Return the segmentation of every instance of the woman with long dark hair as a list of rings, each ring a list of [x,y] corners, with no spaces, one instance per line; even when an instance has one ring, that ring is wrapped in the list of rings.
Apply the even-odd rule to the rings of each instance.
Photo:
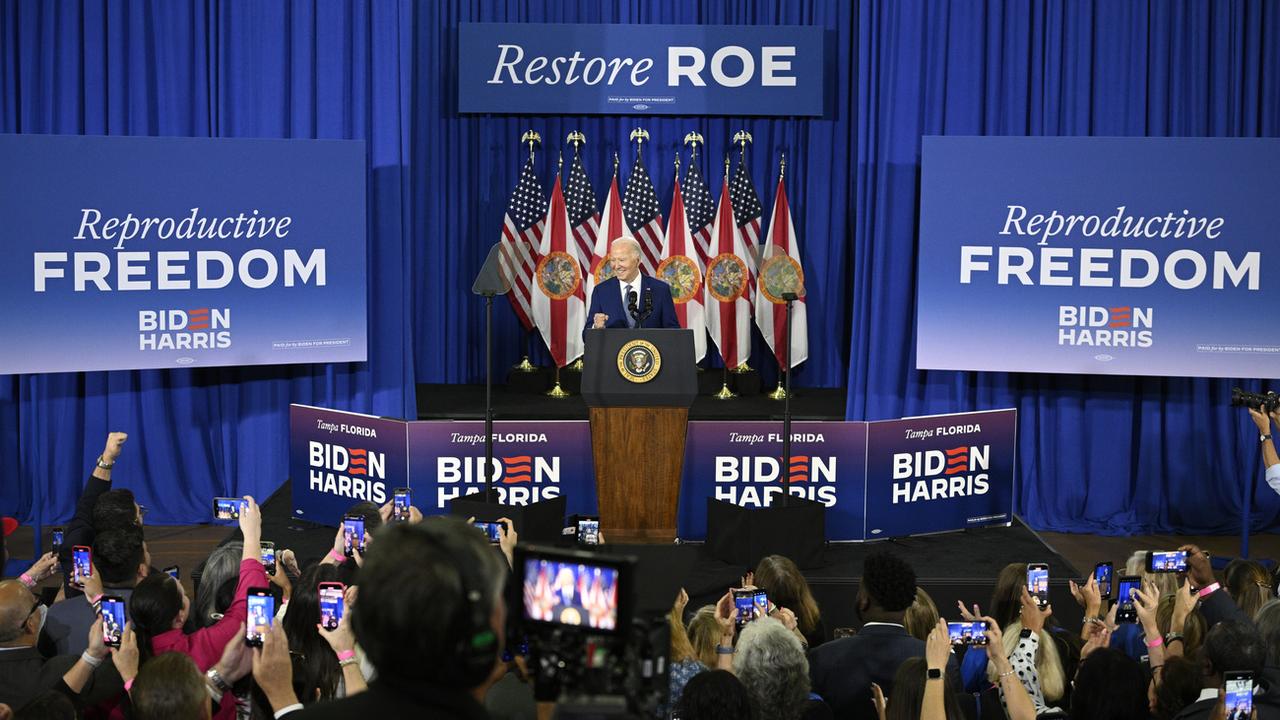
[[[239,633],[247,615],[247,592],[250,587],[267,587],[269,582],[260,558],[261,514],[253,497],[245,496],[245,504],[239,515],[239,523],[244,539],[239,571],[239,580],[233,601],[221,619],[209,626],[188,634],[182,630],[191,610],[191,602],[181,584],[165,573],[153,573],[137,585],[128,602],[133,631],[136,633],[141,663],[166,652],[180,652],[191,657],[201,672],[207,671],[217,663],[229,641]],[[236,704],[229,694],[225,693],[216,718],[234,718]]]

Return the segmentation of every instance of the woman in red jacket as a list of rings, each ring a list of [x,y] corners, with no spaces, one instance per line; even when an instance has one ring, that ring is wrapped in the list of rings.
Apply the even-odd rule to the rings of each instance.
[[[261,518],[259,508],[252,497],[244,496],[245,503],[239,514],[239,524],[244,538],[238,583],[233,602],[221,619],[211,626],[186,634],[182,629],[190,610],[191,602],[181,584],[165,573],[154,573],[138,583],[130,599],[129,607],[132,626],[137,635],[141,662],[166,652],[180,652],[190,656],[202,672],[209,671],[218,662],[230,640],[240,632],[247,615],[246,593],[250,587],[267,587],[269,582],[260,558]],[[236,702],[224,686],[224,693],[216,718],[234,718]],[[210,678],[216,684],[221,684],[221,678]]]

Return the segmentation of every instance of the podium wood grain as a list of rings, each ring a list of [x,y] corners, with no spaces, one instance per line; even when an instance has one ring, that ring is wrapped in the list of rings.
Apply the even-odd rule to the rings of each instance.
[[[601,529],[608,542],[670,542],[675,540],[680,483],[684,458],[688,415],[688,408],[652,407],[591,407],[589,411]]]

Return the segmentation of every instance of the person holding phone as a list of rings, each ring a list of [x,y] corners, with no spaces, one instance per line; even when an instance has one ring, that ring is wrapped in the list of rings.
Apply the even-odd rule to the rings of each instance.
[[[238,582],[233,602],[221,619],[212,625],[188,634],[182,630],[190,609],[190,601],[180,583],[163,573],[152,574],[137,585],[129,602],[129,610],[142,662],[166,652],[180,652],[190,656],[202,672],[214,669],[209,675],[209,680],[226,694],[231,688],[214,668],[230,640],[238,636],[247,618],[247,594],[251,587],[267,587],[269,582],[260,559],[261,521],[260,508],[251,496],[245,496],[246,504],[237,521],[244,537]],[[225,695],[214,718],[222,720],[235,717],[235,701]]]
[[[55,603],[49,608],[48,619],[43,632],[43,641],[52,643],[58,654],[74,654],[85,651],[85,639],[88,628],[98,617],[94,605],[103,594],[121,597],[127,602],[137,584],[149,575],[151,559],[141,528],[131,525],[123,525],[97,534],[92,549],[92,567],[85,584],[85,596],[65,599]]]
[[[352,718],[447,717],[485,717],[485,710],[477,699],[505,667],[500,661],[506,617],[503,589],[509,571],[474,527],[455,518],[435,517],[418,524],[396,523],[379,531],[377,542],[371,545],[360,572],[359,592],[350,614],[352,633],[379,673],[367,691],[334,701],[312,705],[288,716],[292,720],[348,720]]]
[[[107,437],[103,449],[94,462],[90,475],[78,500],[75,513],[64,529],[64,541],[59,558],[64,574],[64,586],[67,597],[80,596],[80,590],[70,584],[71,548],[78,545],[91,546],[98,532],[130,523],[142,526],[142,512],[130,490],[113,488],[112,481],[113,469],[120,457],[128,435],[123,432],[110,432]]]

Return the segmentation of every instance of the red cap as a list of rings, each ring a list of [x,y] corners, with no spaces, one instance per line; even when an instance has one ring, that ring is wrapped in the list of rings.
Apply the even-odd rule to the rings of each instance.
[[[3,536],[7,537],[13,533],[19,526],[19,522],[14,518],[7,516],[0,518],[0,523],[3,527]]]

